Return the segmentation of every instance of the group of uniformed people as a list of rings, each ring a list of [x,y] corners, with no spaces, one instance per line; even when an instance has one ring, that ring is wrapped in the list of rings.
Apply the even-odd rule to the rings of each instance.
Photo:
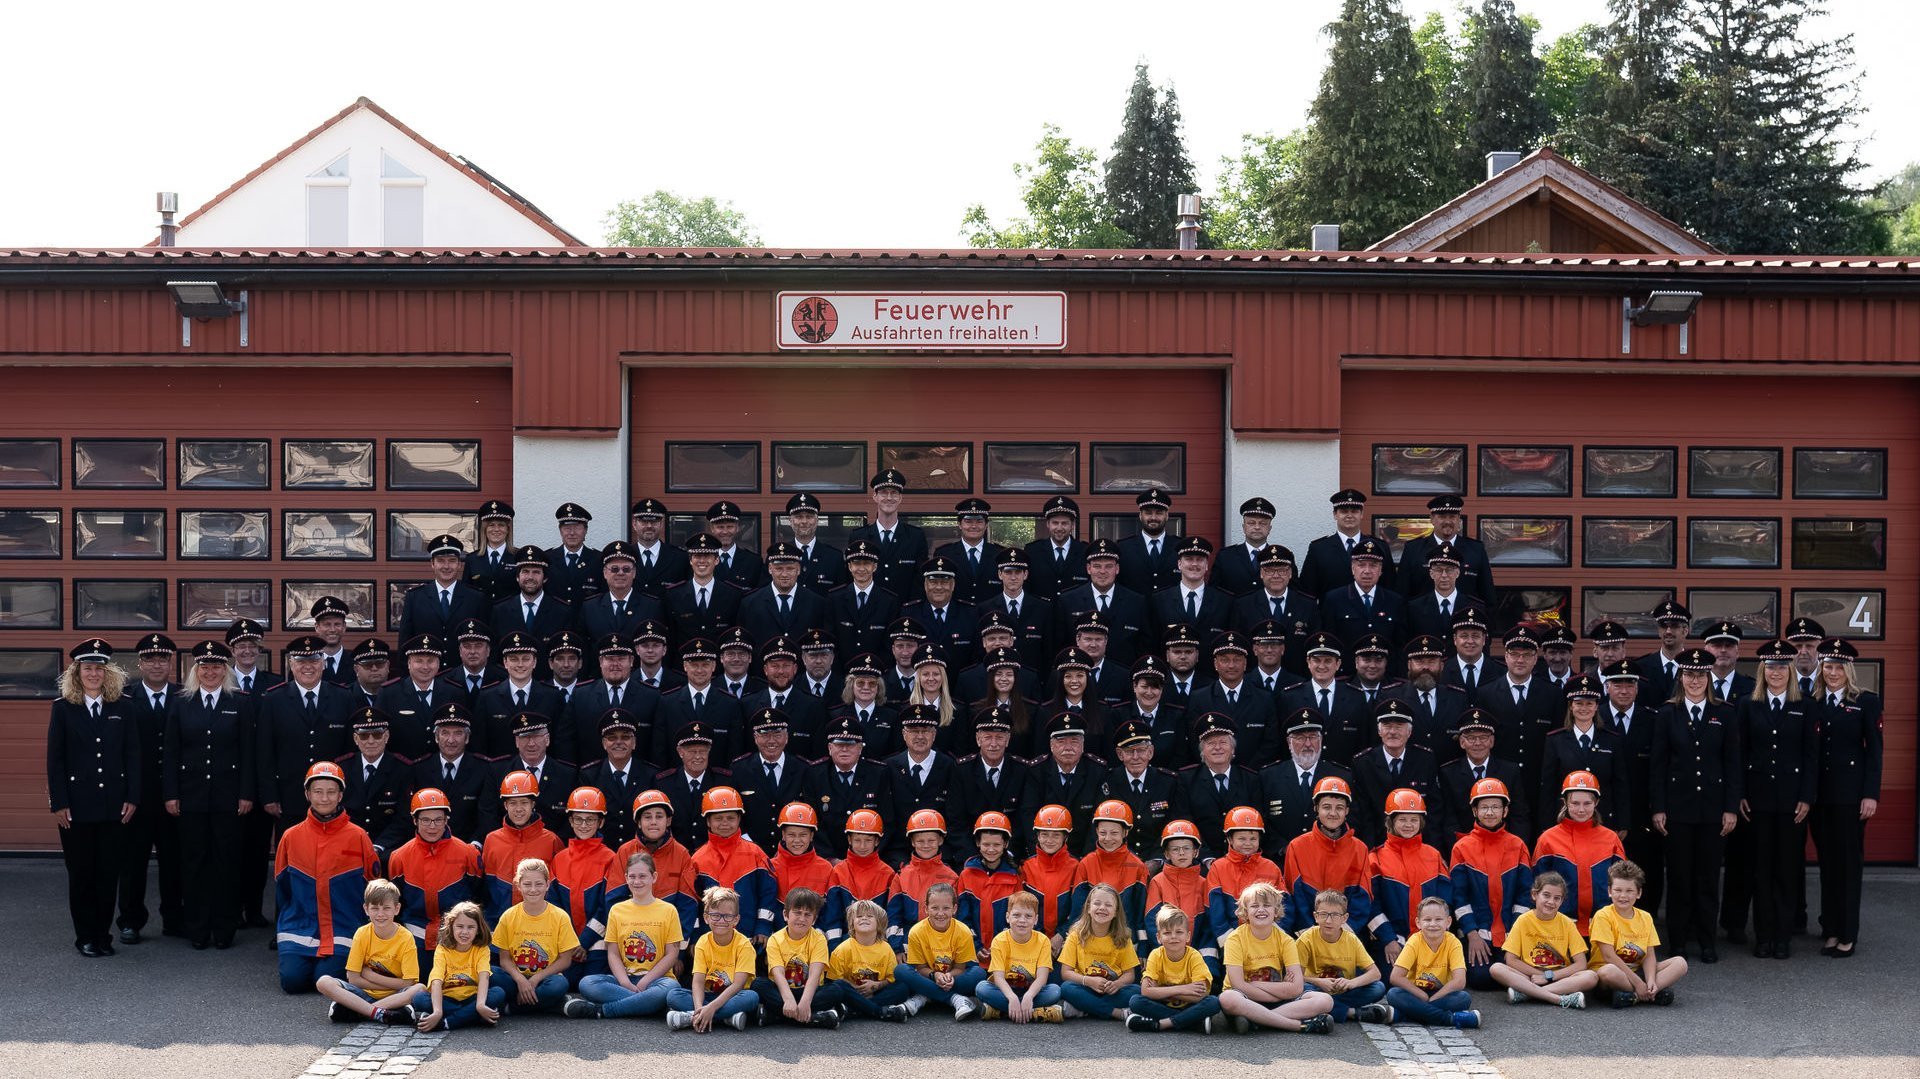
[[[579,785],[604,792],[610,846],[633,838],[633,796],[653,788],[672,800],[674,834],[691,849],[704,840],[700,792],[721,783],[741,791],[749,836],[772,852],[780,808],[796,800],[816,807],[822,852],[837,857],[847,815],[874,809],[889,826],[885,853],[905,859],[904,820],[923,808],[966,822],[994,810],[1015,821],[1014,850],[1024,854],[1035,809],[1053,803],[1072,811],[1071,850],[1084,854],[1096,804],[1117,797],[1133,808],[1135,852],[1149,860],[1166,821],[1198,821],[1206,856],[1226,850],[1220,822],[1236,806],[1260,809],[1271,854],[1311,827],[1314,784],[1335,775],[1353,786],[1356,831],[1372,846],[1384,839],[1386,794],[1408,787],[1426,798],[1428,840],[1444,852],[1472,823],[1468,792],[1480,779],[1501,779],[1512,794],[1511,829],[1525,839],[1546,826],[1565,776],[1590,771],[1607,791],[1603,816],[1650,878],[1644,909],[1665,901],[1669,943],[1716,959],[1716,924],[1738,942],[1752,913],[1756,954],[1783,957],[1803,911],[1801,850],[1809,823],[1822,860],[1821,915],[1827,955],[1851,955],[1857,935],[1864,825],[1878,807],[1881,701],[1852,681],[1853,646],[1804,618],[1758,649],[1763,679],[1738,674],[1742,629],[1718,622],[1689,649],[1690,613],[1672,601],[1656,609],[1661,648],[1629,659],[1627,630],[1608,620],[1588,628],[1591,664],[1576,662],[1577,635],[1564,626],[1518,625],[1491,655],[1493,576],[1483,545],[1462,533],[1459,497],[1431,499],[1433,533],[1392,551],[1360,528],[1365,495],[1349,488],[1331,496],[1336,531],[1311,542],[1303,563],[1269,538],[1275,508],[1261,497],[1240,506],[1244,540],[1224,549],[1168,529],[1171,497],[1156,488],[1138,496],[1139,530],[1119,541],[1079,539],[1079,508],[1065,495],[1044,504],[1042,536],[1020,549],[989,541],[990,505],[975,497],[956,505],[960,539],[937,549],[898,513],[906,481],[890,469],[872,477],[873,518],[838,551],[819,537],[820,500],[803,492],[786,505],[792,534],[757,552],[738,547],[740,508],[722,500],[683,548],[665,541],[666,506],[648,497],[632,506],[633,538],[587,547],[588,512],[571,502],[558,508],[559,546],[513,545],[511,505],[486,502],[477,551],[446,535],[429,542],[432,578],[403,597],[398,656],[378,638],[345,647],[346,604],[327,596],[313,604],[314,633],[291,642],[285,676],[259,665],[264,627],[246,620],[189,649],[191,679],[175,685],[179,649],[157,632],[137,642],[141,684],[126,687],[103,639],[75,647],[48,731],[49,789],[70,875],[77,949],[101,956],[142,937],[149,858],[157,853],[163,930],[202,947],[230,947],[237,928],[258,924],[270,839],[304,816],[303,779],[313,761],[338,761],[345,778],[345,809],[383,857],[411,837],[410,795],[431,786],[448,797],[451,833],[476,844],[500,822],[499,783],[511,772],[531,773],[548,827],[564,835],[567,797]],[[966,829],[948,837],[954,863],[972,853]]]

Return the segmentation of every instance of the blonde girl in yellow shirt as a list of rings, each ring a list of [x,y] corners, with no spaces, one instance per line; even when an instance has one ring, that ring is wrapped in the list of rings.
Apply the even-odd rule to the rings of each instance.
[[[1066,1017],[1091,1016],[1124,1020],[1130,1003],[1137,994],[1137,970],[1140,964],[1117,890],[1108,883],[1096,883],[1086,893],[1080,917],[1066,935],[1059,961],[1063,1007]]]
[[[1235,1033],[1247,1033],[1253,1025],[1291,1031],[1324,1034],[1332,1032],[1332,998],[1325,993],[1306,989],[1294,939],[1281,930],[1278,924],[1282,895],[1277,886],[1258,880],[1241,891],[1236,908],[1242,924],[1226,936],[1222,955],[1226,988],[1220,995],[1221,1009],[1231,1018]]]

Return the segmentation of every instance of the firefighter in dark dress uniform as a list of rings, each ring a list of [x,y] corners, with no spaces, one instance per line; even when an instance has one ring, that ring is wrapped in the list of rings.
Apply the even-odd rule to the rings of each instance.
[[[1030,569],[1029,590],[1051,601],[1087,581],[1086,564],[1088,545],[1076,535],[1079,518],[1079,508],[1073,498],[1057,494],[1044,504],[1041,513],[1043,523],[1042,534],[1025,547],[1026,561]]]
[[[1813,700],[1802,695],[1793,665],[1797,649],[1788,642],[1777,640],[1764,643],[1758,651],[1762,675],[1757,692],[1735,704],[1744,765],[1742,822],[1736,834],[1746,843],[1755,931],[1753,953],[1756,958],[1788,959],[1790,955],[1791,924],[1804,887],[1800,859],[1806,843],[1806,821],[1817,793],[1818,727]],[[1744,910],[1735,915],[1744,923]]]
[[[1275,511],[1272,502],[1262,497],[1254,497],[1243,502],[1239,508],[1242,519],[1243,542],[1222,548],[1212,565],[1210,584],[1231,596],[1239,597],[1260,587],[1261,556],[1267,544]]]
[[[600,552],[586,545],[586,538],[591,520],[591,513],[577,503],[567,502],[556,509],[555,514],[561,543],[545,551],[548,568],[546,591],[576,610],[583,601],[602,590],[604,584]]]
[[[113,955],[112,923],[124,858],[121,847],[127,826],[141,810],[141,736],[129,706],[135,702],[122,695],[123,677],[110,665],[114,649],[105,641],[94,637],[73,648],[59,684],[60,697],[52,702],[47,739],[47,778],[50,809],[57,827],[68,878],[68,897],[76,950],[89,959]],[[135,944],[139,939],[138,927],[122,929],[123,939]]]
[[[504,500],[487,500],[479,509],[480,547],[465,558],[465,578],[468,584],[488,597],[490,604],[514,595],[517,591],[512,546],[513,507]]]
[[[1161,858],[1159,834],[1168,822],[1185,817],[1184,807],[1180,804],[1177,778],[1173,772],[1153,764],[1155,752],[1152,726],[1142,718],[1131,718],[1118,723],[1113,730],[1112,742],[1119,762],[1106,773],[1103,797],[1124,801],[1133,812],[1135,824],[1128,834],[1127,845],[1134,854],[1150,865],[1150,873]]]
[[[884,469],[870,478],[869,489],[877,511],[873,521],[855,530],[848,541],[867,540],[877,555],[876,581],[904,604],[921,599],[921,567],[930,553],[925,530],[899,519],[899,508],[906,485],[904,475],[895,469]],[[830,831],[823,820],[820,833],[823,837]]]
[[[1006,548],[989,540],[991,506],[985,499],[971,497],[960,501],[955,508],[961,538],[940,547],[934,554],[949,558],[956,571],[955,601],[969,605],[978,605],[1001,591],[998,575],[998,566]]]
[[[172,681],[176,667],[176,646],[165,634],[151,633],[140,638],[135,647],[143,680],[125,688],[123,707],[139,738],[140,772],[137,788],[141,798],[139,811],[128,821],[121,845],[123,859],[119,890],[119,924],[122,943],[138,943],[148,920],[147,883],[150,862],[158,870],[158,910],[164,936],[186,936],[181,908],[182,896],[178,820],[165,812],[161,783],[164,731],[179,685]]]
[[[687,552],[682,548],[667,542],[665,538],[668,510],[657,498],[645,497],[636,501],[631,508],[631,521],[637,565],[635,587],[645,594],[657,599],[662,599],[668,586],[685,579],[690,572]]]
[[[1146,598],[1163,589],[1173,587],[1179,580],[1176,551],[1177,539],[1169,527],[1171,500],[1169,492],[1156,487],[1141,493],[1135,499],[1140,530],[1123,538],[1116,544],[1120,562],[1119,583]]]
[[[1725,838],[1733,829],[1742,793],[1740,750],[1733,706],[1710,695],[1712,656],[1702,649],[1684,649],[1675,658],[1680,686],[1656,717],[1652,750],[1650,802],[1655,829],[1666,837],[1668,924],[1667,942],[1676,955],[1698,939],[1702,963],[1717,963],[1716,933],[1721,864]]]
[[[811,492],[800,492],[790,498],[785,508],[793,544],[801,554],[802,566],[800,578],[801,586],[823,597],[850,580],[846,569],[844,552],[821,539],[817,533],[823,508],[819,498]]]
[[[1883,762],[1883,707],[1880,695],[1857,688],[1851,668],[1859,653],[1850,641],[1830,637],[1819,644],[1819,771],[1817,801],[1811,813],[1813,839],[1820,856],[1822,933],[1827,942],[1822,952],[1834,958],[1850,958],[1856,950],[1864,859],[1864,829],[1878,810]]]
[[[242,819],[252,810],[256,793],[255,700],[239,692],[231,672],[231,652],[223,642],[208,640],[193,647],[193,684],[183,689],[167,719],[162,777],[166,811],[179,822],[184,887],[183,906],[186,933],[195,949],[232,947],[238,919],[237,880]]]
[[[1359,541],[1369,535],[1362,526],[1366,495],[1355,489],[1347,488],[1336,492],[1329,498],[1336,527],[1335,533],[1311,540],[1302,564],[1299,585],[1304,592],[1321,600],[1352,582],[1350,563],[1352,550]],[[1395,580],[1391,551],[1383,555],[1384,570],[1382,581]]]

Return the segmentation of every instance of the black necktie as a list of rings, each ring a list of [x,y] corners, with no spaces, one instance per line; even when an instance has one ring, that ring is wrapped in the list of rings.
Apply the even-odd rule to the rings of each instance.
[[[1056,564],[1064,564],[1067,551],[1065,547],[1055,547]]]
[[[101,702],[97,700],[90,703],[90,709],[92,718],[96,720],[102,718]]]
[[[777,786],[776,766],[774,762],[767,760],[764,764],[767,782]]]
[[[1345,548],[1350,555],[1356,543],[1355,538],[1347,537],[1345,540]]]
[[[1313,777],[1310,771],[1304,770],[1300,772],[1299,782],[1302,793],[1310,796],[1313,784]]]
[[[1484,779],[1486,770],[1484,765],[1476,765],[1473,770],[1475,782],[1477,782]]]
[[[1226,774],[1216,774],[1215,777],[1217,793],[1224,795],[1228,792],[1228,778]]]
[[[451,603],[450,590],[445,589],[441,589],[439,593],[439,605],[440,615],[443,621],[450,617]]]
[[[329,656],[327,660],[327,672],[329,676],[337,675],[337,657]]]
[[[370,783],[374,776],[375,768],[374,764],[369,763],[365,765],[364,774],[364,781]]]
[[[861,709],[859,713],[859,721],[863,729],[869,725],[871,720],[871,712],[866,709]]]
[[[515,698],[516,706],[520,708],[525,708],[527,701],[527,692],[523,689],[515,691]]]
[[[430,692],[417,690],[416,693],[418,704],[421,710],[425,711],[430,709]]]
[[[690,779],[688,782],[689,793],[698,796],[700,791],[701,783],[700,779]]]
[[[937,608],[934,612],[936,624],[944,626],[946,619],[946,610],[943,608]]]
[[[1619,726],[1622,733],[1625,734],[1628,726],[1628,714],[1623,711],[1616,711],[1615,716],[1617,725]]]
[[[1592,736],[1588,733],[1582,733],[1580,736],[1580,747],[1583,753],[1591,751],[1592,747]]]
[[[970,564],[970,572],[976,575],[978,574],[980,560],[978,548],[969,548],[968,552],[968,556]]]
[[[708,590],[706,586],[700,586],[697,592],[697,609],[704,612],[707,608],[707,594]]]
[[[531,628],[535,620],[536,614],[536,603],[529,601],[524,604],[525,608],[525,620],[528,627]]]
[[[783,594],[779,596],[780,606],[780,614],[783,620],[787,619],[791,614],[791,597]]]
[[[1702,708],[1698,704],[1691,706],[1691,713],[1692,721],[1696,726],[1702,721]]]
[[[892,529],[886,529],[881,532],[881,543],[885,546],[890,546],[893,540],[893,533]]]
[[[1800,682],[1803,696],[1810,696],[1813,688],[1813,679],[1810,677],[1801,677]]]
[[[1513,686],[1516,705],[1524,705],[1526,689],[1523,684],[1517,684]]]
[[[654,557],[651,551],[643,551],[643,565],[646,571],[651,571],[654,566]]]
[[[731,554],[723,552],[721,556],[721,562],[723,570],[730,570],[731,566]]]
[[[742,697],[743,693],[744,684],[739,682],[731,682],[729,685],[729,693],[738,699]]]
[[[450,761],[445,763],[445,783],[452,784],[455,780],[456,772],[455,765]]]
[[[498,550],[490,552],[490,558],[491,568],[497,571],[500,566],[501,556]]]
[[[989,767],[988,778],[990,787],[997,789],[999,767]]]
[[[696,691],[693,696],[693,709],[696,715],[700,713],[704,705],[705,691]]]
[[[614,612],[618,618],[624,618],[626,611],[626,600],[622,599],[615,599],[613,602],[614,608]]]
[[[1229,706],[1237,704],[1237,689],[1227,689],[1226,693]]]
[[[1373,607],[1373,598],[1370,593],[1362,595],[1363,610],[1370,614]]]
[[[1420,695],[1420,699],[1424,710],[1430,715],[1433,713],[1433,699],[1431,691],[1423,691]]]
[[[1777,718],[1783,711],[1783,702],[1781,698],[1771,698],[1771,710]]]
[[[1444,599],[1439,602],[1440,612],[1443,619],[1450,619],[1451,611],[1451,600]]]
[[[242,689],[246,692],[251,692],[253,685],[254,675],[248,675],[241,680]]]
[[[1389,761],[1390,767],[1390,774],[1397,779],[1401,773],[1402,760],[1399,758],[1395,758]]]
[[[315,712],[317,707],[316,694],[312,689],[305,691],[305,711],[310,721]]]
[[[203,695],[203,706],[206,710],[211,711],[215,708],[215,699],[211,694]]]
[[[1197,604],[1197,593],[1193,592],[1188,592],[1186,599],[1186,611],[1187,617],[1191,620],[1196,620],[1198,611]]]
[[[1110,598],[1110,594],[1102,594],[1099,598],[1100,610],[1104,612],[1109,609]]]
[[[1323,714],[1330,714],[1330,690],[1322,687],[1319,691],[1320,708]]]
[[[481,676],[469,674],[469,687],[471,693],[478,693],[482,687],[481,684]]]
[[[924,765],[917,763],[912,765],[911,770],[914,782],[916,786],[920,786],[924,785]]]
[[[1477,665],[1464,665],[1463,670],[1464,688],[1470,697],[1475,693],[1477,678]]]
[[[619,685],[609,686],[609,701],[610,707],[618,707],[621,703],[621,699],[623,691],[623,687]]]
[[[1019,604],[1017,600],[1008,602],[1008,613],[1010,621],[1017,621],[1019,617]]]
[[[1280,617],[1282,613],[1281,608],[1281,600],[1277,597],[1269,597],[1270,607],[1270,615],[1276,618]]]
[[[1136,776],[1132,781],[1133,792],[1138,795],[1144,793],[1144,780]]]
[[[868,600],[868,593],[863,591],[856,591],[856,610],[863,610]]]
[[[855,788],[854,783],[855,777],[855,773],[849,772],[842,772],[841,776],[844,788],[849,792],[853,792]]]
[[[1265,686],[1270,693],[1275,690],[1276,681],[1276,677],[1272,675],[1265,676]]]
[[[1149,541],[1148,545],[1150,558],[1157,559],[1160,552],[1160,545],[1158,539]]]

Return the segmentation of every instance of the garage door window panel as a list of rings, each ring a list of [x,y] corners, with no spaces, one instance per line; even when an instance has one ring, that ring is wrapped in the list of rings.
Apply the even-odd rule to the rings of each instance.
[[[58,488],[61,482],[60,443],[59,439],[0,439],[0,488],[18,489],[29,488]]]
[[[866,443],[810,442],[775,442],[772,447],[774,490],[778,492],[857,493],[865,491],[868,482]]]
[[[74,487],[82,489],[159,489],[166,485],[165,444],[164,439],[74,439],[73,466]]]
[[[97,630],[116,629],[160,629],[166,626],[166,582],[157,579],[118,580],[78,579],[74,581],[74,620],[76,628]]]
[[[177,445],[179,487],[183,489],[266,489],[270,487],[271,471],[271,443],[267,440],[182,440]]]
[[[371,560],[374,556],[374,513],[370,511],[324,510],[286,510],[283,514],[284,537],[283,558],[290,560]]]
[[[1778,589],[1741,589],[1693,588],[1688,591],[1686,605],[1694,618],[1689,631],[1691,637],[1700,638],[1712,626],[1721,621],[1731,622],[1740,627],[1747,641],[1754,642],[1769,640],[1779,635],[1779,615],[1780,593]]]
[[[346,619],[347,628],[352,631],[369,631],[374,629],[374,606],[375,582],[371,580],[288,580],[282,582],[284,619],[283,629],[306,632],[314,627],[314,620],[310,612],[314,602],[324,596],[331,596],[341,600],[348,608]]]
[[[989,493],[1032,494],[1077,493],[1079,489],[1079,445],[1072,443],[986,443],[985,450],[986,489]]]
[[[1793,567],[1798,570],[1884,570],[1886,565],[1887,521],[1883,518],[1844,519],[1828,518],[1796,518],[1793,522]]]
[[[176,584],[178,591],[178,626],[182,629],[224,629],[243,617],[268,626],[272,624],[271,611],[272,582],[264,578],[244,579],[180,579]]]
[[[428,557],[428,542],[441,535],[451,535],[460,541],[469,552],[479,549],[478,513],[447,510],[392,510],[387,513],[388,531],[387,559],[391,561],[426,561]]]
[[[395,441],[388,441],[387,489],[392,490],[411,490],[478,491],[481,486],[481,455],[479,441]]]
[[[1677,521],[1671,517],[1587,517],[1582,520],[1582,565],[1590,567],[1672,568],[1675,564]]]
[[[0,559],[21,559],[60,558],[62,549],[62,511],[55,509],[20,509],[16,510],[0,510]]]
[[[74,557],[81,559],[162,559],[166,557],[165,532],[165,511],[158,509],[84,509],[74,511]]]
[[[55,698],[58,694],[57,683],[63,669],[63,656],[60,651],[49,649],[0,649],[0,699],[15,700],[42,700]]]
[[[374,487],[374,445],[373,441],[341,440],[302,440],[283,442],[283,487],[290,489],[370,489]]]
[[[1848,498],[1883,499],[1887,498],[1887,451],[1883,449],[1834,449],[1800,448],[1793,452],[1793,493],[1796,498],[1811,499]]]
[[[62,620],[62,581],[58,579],[13,579],[0,581],[0,629],[60,629]]]
[[[1688,568],[1729,568],[1774,569],[1780,566],[1780,538],[1781,524],[1779,518],[1691,518],[1688,523]]]
[[[1633,638],[1654,638],[1658,636],[1657,624],[1651,613],[1658,605],[1674,598],[1674,590],[1669,588],[1587,588],[1582,590],[1582,613],[1580,634],[1587,637],[1599,622],[1610,620],[1621,624]]]
[[[970,493],[973,488],[973,446],[971,442],[947,443],[896,443],[882,442],[879,446],[880,468],[898,470],[906,480],[907,490],[916,494],[955,493]]]
[[[670,492],[711,493],[753,493],[759,491],[759,442],[668,442],[665,448],[666,489]]]
[[[1776,448],[1710,447],[1694,447],[1689,449],[1688,495],[1695,498],[1779,498],[1781,493],[1781,471],[1782,451]]]
[[[1095,494],[1134,494],[1158,487],[1172,494],[1183,494],[1186,490],[1186,446],[1178,443],[1093,443],[1089,448],[1090,472],[1090,491]]]
[[[1377,495],[1410,495],[1465,494],[1467,448],[1463,445],[1374,445],[1372,449],[1373,493]]]
[[[1588,497],[1671,498],[1676,494],[1678,448],[1647,446],[1590,446],[1585,449],[1583,493]]]

